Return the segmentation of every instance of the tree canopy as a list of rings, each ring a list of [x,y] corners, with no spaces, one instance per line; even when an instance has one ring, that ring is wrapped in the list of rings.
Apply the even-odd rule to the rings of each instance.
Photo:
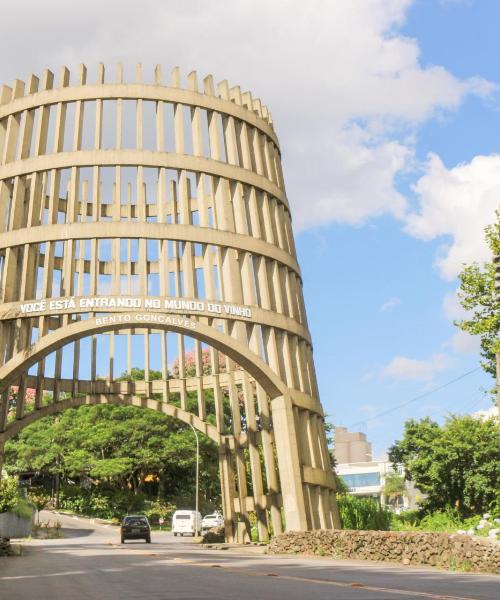
[[[155,411],[129,406],[115,406],[103,404],[69,409],[58,415],[44,418],[23,429],[15,438],[6,444],[6,466],[11,473],[36,473],[40,479],[57,476],[63,485],[72,487],[71,493],[82,486],[97,495],[118,492],[123,496],[143,496],[181,504],[193,504],[196,453],[194,435],[191,429],[179,421]],[[200,489],[202,506],[212,510],[220,506],[220,492],[218,478],[218,451],[212,440],[200,433]]]
[[[500,351],[500,297],[495,291],[495,266],[492,260],[481,266],[476,263],[465,266],[459,276],[460,284],[458,295],[462,306],[468,313],[467,317],[462,320],[455,322],[457,326],[470,334],[480,336],[481,344],[481,355],[484,360],[482,364],[486,371],[494,377],[496,376],[496,364],[495,353]],[[496,214],[496,222],[490,226],[486,228],[486,238],[491,251],[492,257],[500,255],[500,209]]]
[[[444,510],[450,507],[456,508],[462,516],[477,514],[490,510],[500,515],[500,451],[498,443],[498,425],[494,418],[483,420],[467,416],[450,416],[442,427],[428,417],[421,420],[412,419],[406,422],[403,439],[395,442],[389,451],[389,457],[392,462],[403,465],[407,479],[411,479],[420,490],[428,496],[424,504],[429,510]]]

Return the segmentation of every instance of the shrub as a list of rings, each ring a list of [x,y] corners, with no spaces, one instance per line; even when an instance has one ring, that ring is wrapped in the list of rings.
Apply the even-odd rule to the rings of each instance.
[[[73,486],[65,486],[61,488],[59,502],[60,508],[68,510],[76,513],[87,514],[90,509],[90,504],[89,500],[90,494],[87,490]]]
[[[410,530],[417,529],[421,519],[421,515],[419,510],[410,510],[402,512],[399,514],[392,513],[391,518],[391,530],[396,531],[405,531]]]
[[[33,513],[33,507],[22,495],[19,485],[18,478],[14,476],[8,476],[0,478],[0,513],[7,512],[12,512],[21,518],[30,519]]]
[[[430,532],[454,532],[458,529],[463,528],[463,524],[457,511],[451,508],[444,511],[438,511],[426,514],[422,511],[414,510],[392,515],[391,526],[391,530],[400,531],[416,530]]]
[[[391,513],[385,508],[380,506],[378,502],[371,498],[362,498],[347,494],[337,497],[341,525],[343,529],[370,530],[389,530],[391,521]]]
[[[447,510],[424,514],[423,511],[408,511],[399,515],[392,515],[391,530],[398,531],[402,531],[415,530],[428,532],[465,533],[496,539],[499,536],[494,534],[500,529],[500,519],[496,518],[494,514],[476,515],[462,520],[459,513],[456,509],[449,507]]]
[[[20,499],[19,487],[18,482],[18,478],[13,476],[8,476],[0,478],[0,513],[4,512],[13,511],[17,505]]]
[[[462,523],[459,515],[457,511],[452,509],[447,509],[449,510],[436,512],[428,514],[422,518],[419,524],[419,528],[423,531],[438,532],[438,531],[447,532],[454,532],[461,527]]]
[[[12,512],[21,518],[26,519],[31,519],[32,515],[33,515],[34,509],[33,505],[25,499],[20,497],[18,500],[17,504],[13,507]]]

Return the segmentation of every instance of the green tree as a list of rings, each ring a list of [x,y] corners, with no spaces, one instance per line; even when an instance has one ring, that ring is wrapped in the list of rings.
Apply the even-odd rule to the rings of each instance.
[[[461,329],[471,334],[480,336],[482,363],[485,370],[494,377],[496,376],[496,364],[495,353],[500,351],[500,299],[495,292],[495,264],[491,261],[481,266],[476,263],[466,265],[459,276],[460,284],[458,295],[463,308],[468,311],[468,316],[464,319],[455,323]],[[496,222],[490,226],[486,228],[486,237],[492,256],[500,255],[500,209],[496,214]]]
[[[388,500],[388,503],[390,504],[397,505],[398,499],[402,497],[405,491],[405,480],[403,476],[396,473],[391,473],[387,475],[385,480],[384,493]]]
[[[12,473],[35,472],[44,477],[58,477],[63,484],[80,483],[90,487],[90,495],[104,495],[110,498],[116,491],[129,498],[123,505],[137,505],[141,497],[190,504],[194,489],[195,463],[194,438],[191,429],[181,422],[158,412],[131,406],[96,405],[67,410],[56,417],[46,417],[26,428],[6,444],[6,465]],[[200,451],[201,457],[200,486],[202,505],[212,509],[220,505],[220,491],[218,481],[218,452],[215,443],[204,435],[200,435]],[[72,484],[71,497],[76,489],[80,489],[82,496],[86,491]]]
[[[117,378],[117,381],[145,381],[145,370],[137,367],[132,367],[131,372],[125,371]],[[149,380],[161,380],[163,376],[161,372],[156,370],[149,370]]]
[[[423,506],[429,510],[445,510],[451,508],[456,508],[462,517],[480,513],[490,510],[496,513],[500,512],[500,450],[498,444],[497,424],[494,419],[481,420],[468,416],[450,416],[442,427],[428,417],[419,421],[412,419],[406,422],[403,439],[395,442],[389,451],[389,457],[392,462],[404,465],[406,478],[411,479],[420,490],[428,496]]]

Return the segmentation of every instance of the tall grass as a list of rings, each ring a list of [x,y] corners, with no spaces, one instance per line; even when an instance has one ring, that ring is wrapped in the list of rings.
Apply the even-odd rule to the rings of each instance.
[[[377,501],[371,498],[361,498],[347,494],[339,496],[337,499],[342,529],[369,530],[389,530],[391,521],[391,512],[381,506]]]

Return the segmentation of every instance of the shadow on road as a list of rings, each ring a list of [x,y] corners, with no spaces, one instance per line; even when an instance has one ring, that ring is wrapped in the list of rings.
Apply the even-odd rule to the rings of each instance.
[[[95,530],[91,528],[75,528],[63,527],[59,530],[63,538],[70,538],[87,537],[93,534]]]

